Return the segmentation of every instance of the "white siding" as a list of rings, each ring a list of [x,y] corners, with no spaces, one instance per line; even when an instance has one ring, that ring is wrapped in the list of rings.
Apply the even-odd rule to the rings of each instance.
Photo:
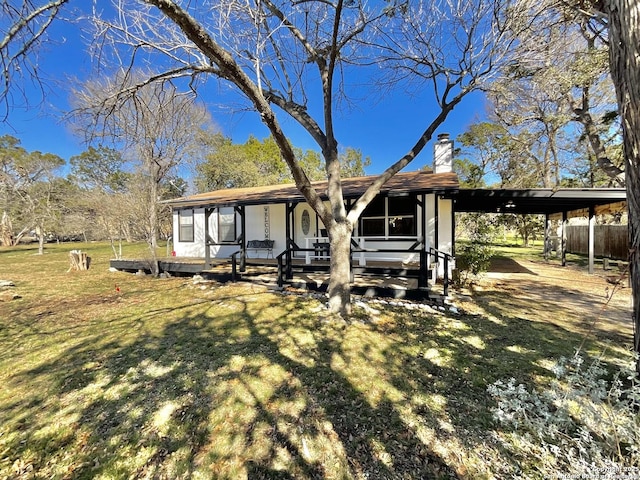
[[[436,195],[430,194],[426,196],[426,234],[425,247],[427,251],[432,247],[436,248],[435,247],[435,236],[436,221],[435,217],[436,213],[435,204]]]
[[[321,236],[320,230],[324,228],[322,222],[317,216],[314,210],[306,203],[301,203],[295,206],[293,217],[293,239],[300,248],[313,248],[314,239]],[[302,221],[303,211],[308,211],[310,223],[308,234],[303,232]],[[306,254],[303,252],[297,254],[298,257],[304,257]],[[328,201],[324,204],[329,207]]]
[[[433,247],[443,252],[451,253],[453,248],[452,228],[453,216],[453,204],[451,200],[437,198],[433,193],[425,196],[426,211],[418,206],[416,218],[416,236],[399,238],[359,237],[357,227],[354,232],[354,240],[364,242],[363,247],[373,249],[408,249],[423,233],[422,223],[426,222],[425,250]],[[285,250],[286,244],[286,206],[282,204],[271,205],[246,206],[245,211],[246,241],[268,239],[274,240],[274,257]],[[178,210],[173,211],[174,250],[177,256],[203,258],[205,254],[204,239],[204,208],[195,208],[193,217],[194,229],[194,242],[179,242]],[[308,237],[310,247],[314,237],[319,237],[323,226],[313,210],[307,203],[299,203],[294,210],[292,227],[294,240],[302,249],[306,247]],[[369,252],[364,254],[365,260],[393,260],[407,262],[419,262],[418,252],[395,253]],[[239,245],[210,246],[211,258],[226,258],[239,249]],[[210,217],[209,228],[210,236],[217,242],[218,218],[218,211],[214,210]],[[305,235],[302,229],[302,215],[305,210],[309,213],[310,225],[309,232]],[[240,216],[236,213],[236,233],[240,235],[241,221]],[[264,253],[248,252],[251,257],[259,256],[263,257]],[[223,207],[222,212],[227,213],[234,209]],[[439,217],[437,221],[435,217],[436,211]],[[265,219],[265,207],[268,215]]]
[[[453,211],[452,213],[453,205],[452,200],[448,199],[439,199],[439,204],[438,211],[439,215],[438,228],[438,244],[437,249],[450,255],[453,251],[452,224],[453,220]]]
[[[246,241],[270,239],[275,241],[273,251],[274,257],[285,249],[285,205],[277,205],[270,205],[248,206],[245,208],[246,224]],[[252,251],[247,254],[252,257],[266,257],[266,252],[254,252]],[[264,214],[266,209],[267,215]]]
[[[179,236],[179,217],[177,209],[173,211],[173,236],[174,244],[173,249],[178,257],[204,257],[204,208],[193,208],[194,240],[193,242],[181,242]]]

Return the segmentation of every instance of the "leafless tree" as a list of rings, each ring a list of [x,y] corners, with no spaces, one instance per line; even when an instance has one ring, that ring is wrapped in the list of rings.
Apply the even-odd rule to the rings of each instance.
[[[277,143],[299,189],[326,226],[331,245],[331,276],[329,286],[329,304],[332,311],[347,314],[350,308],[349,263],[350,236],[360,214],[388,180],[416,157],[456,105],[469,93],[480,87],[505,60],[510,47],[504,31],[517,27],[505,11],[513,2],[480,0],[366,3],[356,0],[281,2],[274,0],[215,2],[182,4],[167,0],[147,0],[144,4],[124,0],[113,3],[118,13],[111,17],[96,17],[96,46],[106,67],[114,62],[153,69],[143,83],[185,78],[191,88],[202,88],[206,78],[214,77],[231,86],[257,112]],[[392,162],[348,212],[345,207],[335,126],[336,108],[340,101],[354,101],[354,94],[345,80],[356,74],[374,89],[413,88],[417,91],[428,88],[434,92],[434,107],[422,133],[402,157]],[[298,162],[281,126],[283,113],[301,125],[317,143],[325,160],[329,205],[325,204]]]
[[[196,103],[192,94],[179,92],[169,80],[154,82],[148,81],[149,76],[137,71],[122,71],[117,75],[105,79],[89,81],[74,92],[75,107],[72,117],[79,131],[83,132],[86,141],[109,141],[120,148],[126,158],[137,170],[141,183],[137,200],[147,209],[148,237],[155,274],[157,273],[158,203],[161,183],[171,172],[191,159],[198,143],[198,134],[202,128],[209,128],[212,123],[210,115],[202,105]]]
[[[28,232],[35,230],[39,239],[39,253],[43,253],[44,236],[52,225],[62,204],[60,195],[62,183],[55,173],[64,163],[63,159],[53,154],[44,154],[37,151],[29,152],[20,146],[18,139],[5,135],[0,138],[0,210],[2,210],[2,218],[0,227],[2,245],[16,245]],[[13,227],[17,227],[18,231],[14,236]]]
[[[580,124],[586,141],[591,149],[601,171],[608,176],[612,184],[624,185],[624,172],[611,150],[618,151],[610,145],[619,135],[618,123],[611,121],[617,106],[613,87],[609,73],[607,35],[606,28],[594,25],[575,6],[564,0],[520,0],[521,7],[529,9],[529,27],[521,30],[515,48],[516,60],[501,80],[492,86],[492,92],[500,118],[512,125],[516,123],[531,133],[540,132],[545,151],[545,158],[557,160],[548,164],[548,168],[544,168],[546,185],[552,185],[550,172],[553,167],[558,171],[557,159],[562,146],[555,138],[560,134],[572,134],[574,121]]]
[[[360,214],[387,181],[417,156],[449,114],[469,93],[479,88],[508,60],[512,40],[504,33],[527,27],[515,0],[419,0],[412,2],[394,0],[370,3],[359,0],[306,0],[295,2],[277,0],[190,2],[185,3],[168,0],[113,0],[113,8],[95,16],[94,56],[107,69],[127,65],[117,99],[135,95],[139,88],[152,83],[174,81],[207,96],[206,79],[216,78],[245,100],[247,106],[258,114],[273,136],[301,193],[323,221],[331,242],[330,310],[344,314],[350,310],[349,251],[351,233]],[[335,125],[336,109],[341,101],[353,102],[362,95],[362,84],[368,84],[377,94],[382,89],[401,91],[432,91],[434,100],[430,118],[425,117],[423,129],[403,156],[391,162],[347,213],[343,199],[337,136]],[[306,130],[319,146],[325,161],[329,203],[327,207],[298,162],[281,126],[283,117],[291,118]],[[142,67],[149,74],[131,84],[129,72]],[[348,81],[357,75],[361,90],[353,91]],[[52,1],[47,3],[44,18],[58,6]]]

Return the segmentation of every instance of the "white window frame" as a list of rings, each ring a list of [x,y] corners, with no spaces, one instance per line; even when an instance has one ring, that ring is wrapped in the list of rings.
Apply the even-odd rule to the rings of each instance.
[[[182,209],[178,211],[178,241],[182,243],[191,243],[195,241],[194,228],[194,209]],[[186,232],[190,232],[190,235],[186,234]]]
[[[237,236],[236,233],[236,216],[234,208],[221,208],[218,212],[218,243],[223,244],[229,244],[236,243]]]

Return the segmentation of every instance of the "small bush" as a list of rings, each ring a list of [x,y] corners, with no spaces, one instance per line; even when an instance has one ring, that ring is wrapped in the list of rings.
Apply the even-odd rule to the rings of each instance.
[[[638,416],[640,405],[640,385],[637,377],[631,369],[622,369],[610,379],[606,379],[607,372],[598,358],[586,366],[583,357],[577,354],[570,359],[561,358],[554,367],[556,378],[546,390],[539,392],[517,383],[513,378],[506,382],[498,381],[488,387],[488,392],[498,403],[493,410],[494,420],[513,429],[502,438],[507,446],[530,458],[537,457],[539,461],[534,477],[546,477],[557,476],[558,471],[566,472],[575,478],[588,474],[598,474],[597,478],[620,478],[628,472],[640,473],[640,420]],[[604,473],[614,473],[613,477],[604,476]]]
[[[460,223],[468,237],[468,241],[457,248],[456,259],[456,263],[457,275],[456,282],[462,286],[467,285],[475,278],[482,273],[487,271],[493,254],[493,250],[490,245],[494,235],[494,227],[486,215],[476,214],[468,214],[460,219]]]
[[[468,276],[477,276],[487,271],[493,254],[493,250],[489,245],[481,243],[471,243],[462,246],[459,252],[456,256],[456,267]]]

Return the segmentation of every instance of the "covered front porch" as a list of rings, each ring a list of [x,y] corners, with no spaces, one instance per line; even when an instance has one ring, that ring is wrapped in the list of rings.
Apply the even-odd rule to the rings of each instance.
[[[258,257],[244,254],[239,249],[228,258],[180,257],[173,256],[160,258],[158,262],[159,274],[170,276],[187,276],[200,275],[207,279],[223,282],[245,281],[258,283],[279,290],[290,288],[305,289],[323,292],[327,289],[329,278],[329,259],[327,250],[312,248],[279,252],[274,258]],[[351,285],[353,294],[371,297],[403,298],[414,300],[427,300],[439,302],[448,296],[451,280],[447,272],[441,279],[437,277],[438,266],[442,264],[446,273],[454,261],[451,256],[433,249],[430,253],[416,249],[415,260],[401,261],[388,257],[381,257],[377,259],[363,259],[362,250],[352,249],[351,272]],[[120,271],[149,274],[153,271],[150,259],[123,259],[110,261],[110,266]],[[407,251],[390,249],[374,251],[381,255],[389,255]]]
[[[173,250],[177,258],[185,258],[188,264],[200,258],[202,273],[209,275],[221,270],[232,279],[251,277],[255,268],[272,268],[271,281],[280,288],[301,283],[320,289],[326,288],[331,254],[328,233],[323,222],[294,185],[272,185],[268,186],[220,190],[172,200],[174,241]],[[354,227],[351,243],[351,281],[355,289],[364,277],[371,285],[379,275],[387,285],[395,278],[407,279],[400,292],[389,292],[392,296],[405,295],[411,290],[426,298],[438,279],[444,285],[442,294],[446,295],[453,266],[454,230],[452,200],[444,195],[458,189],[457,176],[452,172],[435,173],[426,170],[398,174],[387,182],[379,194],[367,207]],[[373,181],[371,177],[359,177],[343,180],[342,186],[347,212]],[[326,192],[326,182],[314,182],[317,192]]]

